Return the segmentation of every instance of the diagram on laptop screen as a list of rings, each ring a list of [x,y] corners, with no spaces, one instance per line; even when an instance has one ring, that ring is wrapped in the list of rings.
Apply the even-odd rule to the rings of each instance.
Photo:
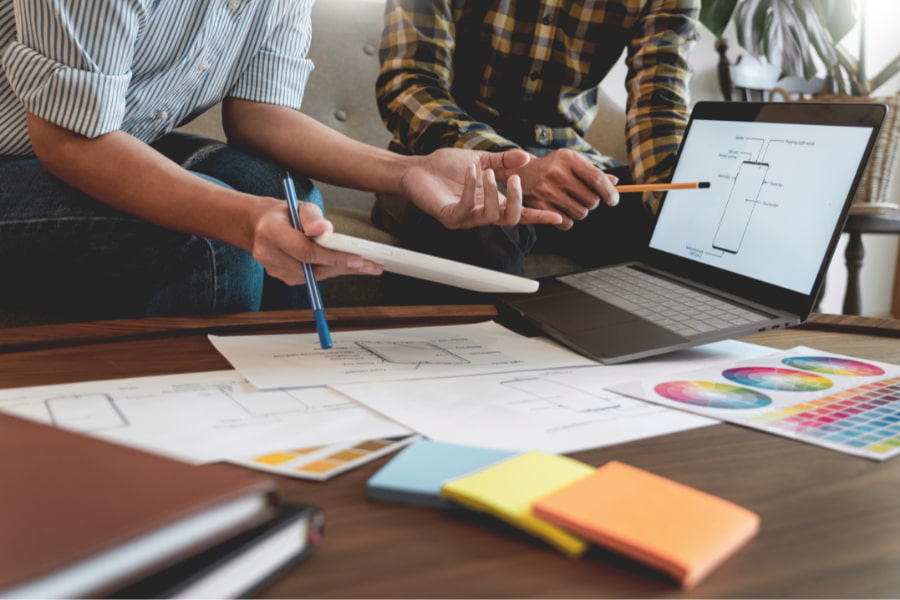
[[[743,161],[740,166],[733,185],[712,244],[713,249],[734,253],[738,252],[754,211],[760,202],[760,196],[769,165],[761,162]]]
[[[799,292],[808,293],[814,283],[841,215],[870,135],[871,128],[780,123],[694,120],[686,138],[671,181],[711,181],[710,189],[669,191],[660,211],[650,244],[653,248]]]

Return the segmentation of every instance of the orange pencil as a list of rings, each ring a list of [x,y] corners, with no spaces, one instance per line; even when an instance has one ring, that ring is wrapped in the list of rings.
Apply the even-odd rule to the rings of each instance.
[[[657,191],[671,190],[690,189],[702,189],[710,187],[710,182],[691,182],[687,183],[651,184],[620,185],[615,188],[620,192],[634,192]]]

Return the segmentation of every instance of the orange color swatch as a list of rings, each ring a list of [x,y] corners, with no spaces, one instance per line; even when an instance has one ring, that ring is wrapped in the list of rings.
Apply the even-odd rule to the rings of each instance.
[[[693,586],[757,533],[760,518],[754,513],[723,499],[628,465],[612,461],[590,475],[537,499],[532,507],[534,516],[562,527],[582,537],[668,574],[687,587]]]

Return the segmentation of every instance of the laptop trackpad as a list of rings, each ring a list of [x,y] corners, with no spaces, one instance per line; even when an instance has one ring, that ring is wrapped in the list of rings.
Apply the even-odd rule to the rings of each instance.
[[[544,324],[564,333],[571,333],[619,323],[639,321],[637,316],[589,295],[571,288],[559,293],[522,298],[518,298],[512,303],[537,324]]]
[[[686,341],[683,337],[650,322],[639,319],[626,322],[610,323],[593,328],[585,328],[581,331],[565,333],[568,343],[593,357],[606,358],[620,357],[673,346],[679,346]]]
[[[546,298],[534,297],[517,301],[518,308],[548,333],[594,357],[607,357],[625,355],[686,342],[683,337],[596,298],[576,290]]]

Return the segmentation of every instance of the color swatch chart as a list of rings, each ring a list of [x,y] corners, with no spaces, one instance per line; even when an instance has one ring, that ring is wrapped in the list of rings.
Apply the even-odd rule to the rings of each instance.
[[[613,391],[665,405],[748,426],[829,448],[882,461],[900,453],[900,366],[817,351],[807,347],[798,347],[766,357],[689,373],[659,381],[634,382],[613,387]]]
[[[267,453],[244,459],[227,459],[230,463],[287,476],[320,481],[324,481],[332,477],[404,447],[420,436],[415,435],[367,440],[354,443],[340,443]]]

